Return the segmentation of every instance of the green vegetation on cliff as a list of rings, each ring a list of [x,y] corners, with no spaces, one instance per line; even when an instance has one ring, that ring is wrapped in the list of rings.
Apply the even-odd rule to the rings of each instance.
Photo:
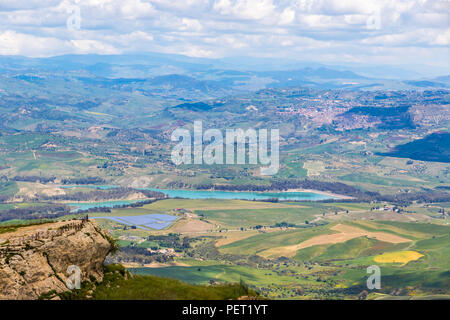
[[[243,283],[205,286],[187,284],[178,280],[160,277],[144,275],[131,275],[122,265],[107,265],[105,268],[104,280],[100,283],[96,283],[87,281],[82,283],[82,288],[79,290],[69,291],[59,296],[63,299],[83,299],[106,300],[219,300],[236,299],[243,296],[254,297],[258,297],[258,293],[250,289]]]

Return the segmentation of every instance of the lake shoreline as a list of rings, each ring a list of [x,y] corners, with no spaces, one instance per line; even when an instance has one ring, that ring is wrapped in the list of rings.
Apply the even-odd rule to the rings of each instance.
[[[351,199],[355,199],[354,197],[338,194],[326,191],[323,191],[311,189],[289,189],[285,191],[278,191],[281,192],[307,192],[320,194],[328,196],[335,198],[346,200]]]
[[[329,197],[333,199],[343,199],[341,200],[356,199],[353,197],[339,194],[327,191],[316,190],[312,189],[301,189],[301,188],[282,190],[266,190],[262,191],[246,190],[221,190],[210,188],[212,189],[170,189],[148,188],[141,188],[144,189],[149,189],[160,192],[165,193],[162,191],[187,191],[200,192],[204,191],[209,192],[215,192],[238,193],[254,193],[258,194],[275,193],[311,193],[323,195]],[[309,201],[307,200],[294,200],[297,201]],[[283,199],[279,201],[290,201]],[[315,201],[321,201],[319,200],[312,200]]]
[[[252,193],[260,195],[268,194],[272,193],[277,194],[284,194],[288,195],[291,193],[299,193],[314,194],[329,197],[329,199],[316,199],[311,201],[331,200],[351,200],[356,198],[328,191],[309,189],[298,188],[283,190],[266,190],[262,191],[248,190],[220,190],[212,188],[208,189],[183,189],[157,188],[147,187],[145,188],[138,188],[135,190],[150,190],[159,192],[163,193],[168,192],[181,192],[185,191],[190,192],[211,192],[234,193]],[[93,185],[85,186],[79,185],[77,186],[71,186],[72,188],[77,187],[81,188],[85,187],[94,188],[98,188],[100,189],[104,186],[98,185]],[[143,201],[146,199],[138,199],[138,197],[132,197],[135,199],[117,199],[120,200],[139,200]],[[170,195],[166,193],[167,196],[171,198],[183,198],[185,197],[180,196],[176,196]],[[279,201],[288,201],[291,199],[285,199],[283,196],[279,197]],[[296,200],[292,199],[292,201],[310,201],[309,199]],[[243,200],[268,200],[266,199],[240,199]],[[108,185],[107,188],[122,187],[118,186]],[[89,203],[90,201],[82,201],[85,203]],[[67,201],[74,203],[78,201]],[[191,199],[188,196],[186,199]],[[112,201],[118,201],[116,200],[109,200]],[[278,198],[276,195],[274,198]],[[211,197],[212,200],[215,197]],[[97,202],[99,201],[91,201],[93,202]],[[223,199],[219,197],[218,199]]]

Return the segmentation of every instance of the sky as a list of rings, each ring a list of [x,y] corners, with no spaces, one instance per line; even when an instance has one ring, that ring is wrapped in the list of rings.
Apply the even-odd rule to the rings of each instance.
[[[216,0],[19,0],[0,0],[0,55],[20,55],[32,57],[45,57],[72,53],[77,54],[95,53],[100,54],[112,54],[153,52],[174,53],[197,57],[219,58],[237,56],[287,58],[303,61],[314,61],[324,63],[355,63],[405,65],[420,65],[425,64],[446,69],[450,68],[450,0]]]

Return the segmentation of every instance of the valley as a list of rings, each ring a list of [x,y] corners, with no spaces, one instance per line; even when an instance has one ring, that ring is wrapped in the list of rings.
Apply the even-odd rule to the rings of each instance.
[[[169,55],[129,57],[72,55],[55,58],[1,58],[0,67],[0,235],[31,224],[60,223],[88,216],[117,243],[118,251],[106,257],[107,281],[120,283],[122,297],[134,296],[128,288],[139,288],[151,298],[157,298],[160,292],[151,292],[149,283],[163,281],[160,277],[174,278],[163,284],[190,290],[195,297],[238,298],[242,286],[264,299],[424,299],[450,296],[449,238],[450,234],[450,158],[449,154],[450,98],[448,76],[424,81],[379,79],[329,67],[309,67],[286,70],[230,70],[223,61],[189,61]],[[194,121],[202,121],[205,129],[280,129],[279,171],[272,175],[261,175],[258,164],[176,164],[170,159],[174,144],[171,135],[175,129],[184,128],[192,131]],[[366,285],[368,267],[374,265],[381,268],[381,289],[369,290]],[[95,299],[118,297],[103,284],[92,290]],[[180,73],[168,74],[152,66],[162,60]],[[250,143],[244,143],[245,158],[249,158]],[[128,269],[131,279],[114,278],[118,273],[128,277]],[[172,297],[186,298],[185,292],[180,291]],[[206,295],[204,288],[210,288],[213,295]]]

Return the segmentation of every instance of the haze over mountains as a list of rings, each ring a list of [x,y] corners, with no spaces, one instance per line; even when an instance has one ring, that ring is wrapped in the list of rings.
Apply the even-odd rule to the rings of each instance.
[[[332,66],[310,62],[300,62],[293,60],[261,58],[224,58],[220,59],[196,58],[181,55],[152,53],[136,55],[66,55],[47,58],[31,58],[16,56],[0,56],[0,69],[4,77],[16,76],[20,74],[25,74],[30,77],[22,79],[30,81],[59,76],[86,77],[90,78],[94,77],[114,79],[122,78],[131,79],[153,79],[153,83],[177,85],[181,82],[193,81],[192,79],[179,77],[165,78],[155,78],[166,75],[181,75],[205,82],[201,83],[225,88],[230,87],[234,89],[255,90],[267,87],[300,86],[299,85],[318,88],[410,89],[419,88],[449,88],[449,78],[445,74],[438,77],[428,76],[399,67],[385,66]]]
[[[381,262],[390,265],[386,276],[393,279],[381,293],[386,297],[419,294],[425,297],[448,296],[449,271],[447,262],[450,170],[450,103],[450,76],[428,77],[401,77],[402,71],[389,73],[390,80],[373,73],[328,65],[262,60],[200,59],[174,55],[73,55],[48,58],[0,57],[0,223],[60,219],[73,215],[72,206],[86,205],[81,213],[97,216],[100,227],[109,231],[119,243],[117,255],[107,259],[106,264],[121,263],[141,276],[109,282],[112,270],[125,272],[125,267],[107,266],[104,270],[106,280],[94,290],[86,282],[83,291],[61,297],[88,299],[167,298],[166,284],[184,288],[182,297],[196,297],[190,286],[166,279],[173,278],[196,284],[208,284],[208,290],[218,291],[221,299],[237,298],[242,294],[224,295],[224,291],[238,287],[232,283],[245,278],[261,296],[270,298],[357,299],[366,287],[366,266]],[[252,128],[259,129],[276,128],[280,130],[280,168],[273,176],[262,176],[257,165],[176,165],[171,159],[174,142],[170,137],[176,128],[190,128],[200,119],[204,129]],[[230,191],[267,193],[270,198],[264,201],[245,199],[166,199],[163,193],[152,191],[168,189],[193,193]],[[333,195],[334,199],[284,203],[277,195],[290,190],[312,190],[321,196]],[[156,213],[173,222],[163,226],[140,225],[138,221]],[[49,299],[56,295],[43,292],[38,298]],[[166,278],[144,278],[148,273]],[[382,235],[380,239],[370,237],[372,233]],[[153,289],[143,295],[142,287]],[[399,256],[404,264],[395,265]]]
[[[357,96],[356,92],[367,92],[369,97],[379,101],[385,93],[377,94],[376,91],[409,90],[418,92],[444,90],[450,88],[450,77],[445,75],[438,77],[416,77],[400,79],[384,79],[365,71],[363,75],[346,68],[312,63],[302,63],[292,60],[237,58],[212,59],[153,53],[134,55],[68,55],[45,58],[32,58],[16,56],[0,56],[0,115],[3,130],[57,130],[62,127],[75,130],[98,124],[106,124],[116,127],[138,128],[159,127],[159,121],[166,126],[171,122],[192,120],[191,117],[212,118],[207,114],[228,118],[231,114],[240,115],[249,104],[245,101],[254,100],[258,107],[268,111],[281,104],[279,99],[268,99],[270,92],[263,93],[264,100],[258,100],[258,90],[276,89],[275,95],[279,96],[284,89],[301,87],[317,91],[305,94],[314,100],[316,95],[324,95],[329,90],[341,90],[351,92],[348,103]],[[408,103],[411,93],[406,92],[399,95],[399,103]],[[424,95],[419,101],[433,102],[434,93]],[[397,72],[394,70],[388,74],[399,78],[405,70]],[[285,102],[286,106],[295,102],[295,98],[290,98]],[[320,101],[318,106],[327,102],[318,96]],[[370,102],[375,107],[379,102]],[[387,67],[380,66],[380,71]]]

